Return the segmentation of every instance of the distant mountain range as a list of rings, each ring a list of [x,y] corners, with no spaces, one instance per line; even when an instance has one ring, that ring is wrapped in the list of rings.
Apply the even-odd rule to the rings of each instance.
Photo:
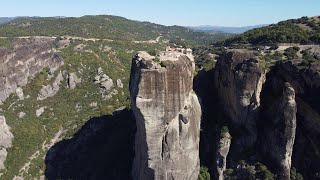
[[[188,27],[191,28],[193,30],[198,31],[210,33],[215,34],[215,33],[219,33],[224,32],[222,33],[239,34],[255,28],[259,28],[262,27],[267,26],[267,24],[263,24],[261,25],[250,26],[236,27],[232,27],[218,26],[214,26],[206,25],[198,26]]]

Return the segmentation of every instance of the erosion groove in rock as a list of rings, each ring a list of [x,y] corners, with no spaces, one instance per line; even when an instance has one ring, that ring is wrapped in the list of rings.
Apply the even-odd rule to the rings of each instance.
[[[173,179],[177,180],[182,179],[187,179],[194,180],[198,178],[199,170],[199,142],[201,109],[197,96],[193,91],[193,74],[195,67],[193,57],[189,51],[183,50],[180,52],[172,51],[161,52],[160,57],[161,61],[157,63],[154,57],[145,52],[140,52],[133,58],[130,83],[130,91],[132,103],[132,107],[136,120],[137,128],[135,144],[135,155],[132,174],[133,179],[162,179],[166,180]]]

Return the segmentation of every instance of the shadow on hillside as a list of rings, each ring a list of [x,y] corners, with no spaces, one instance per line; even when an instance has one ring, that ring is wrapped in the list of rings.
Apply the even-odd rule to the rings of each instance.
[[[45,175],[47,179],[104,179],[117,180],[132,179],[130,174],[134,153],[134,138],[136,127],[134,118],[131,111],[125,109],[121,111],[116,112],[111,116],[104,116],[90,119],[74,136],[72,139],[62,141],[54,145],[48,152],[45,159],[46,167]]]

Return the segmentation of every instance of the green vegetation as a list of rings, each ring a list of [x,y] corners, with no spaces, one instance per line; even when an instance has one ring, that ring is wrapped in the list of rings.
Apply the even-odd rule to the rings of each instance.
[[[257,179],[270,180],[274,180],[274,175],[270,172],[266,166],[258,162],[258,164],[257,162],[255,166],[256,172],[256,177]]]
[[[160,64],[161,67],[166,67],[167,66],[165,61],[161,61]]]
[[[49,145],[51,141],[60,130],[62,130],[61,138],[67,139],[72,137],[90,118],[97,117],[104,115],[110,115],[116,109],[123,106],[130,106],[128,89],[131,61],[133,55],[140,50],[146,51],[161,50],[165,48],[164,44],[135,43],[130,41],[115,41],[111,42],[103,41],[90,41],[72,40],[69,47],[62,49],[60,53],[64,60],[64,65],[55,74],[56,77],[59,72],[66,72],[63,77],[66,77],[67,72],[75,72],[77,76],[82,78],[82,82],[73,90],[66,88],[66,78],[62,83],[58,92],[55,96],[41,101],[36,101],[39,91],[43,85],[51,84],[54,79],[47,80],[49,69],[45,68],[32,79],[30,79],[28,84],[23,88],[25,95],[31,96],[22,101],[13,93],[0,107],[14,136],[13,145],[9,150],[8,156],[5,162],[6,170],[1,178],[6,179],[13,179],[14,176],[19,174],[19,170],[29,161],[31,162],[28,172],[20,172],[27,179],[32,179],[35,177],[39,177],[44,174],[45,166],[43,158],[47,152],[47,148],[42,145]],[[119,92],[110,99],[103,99],[98,85],[93,83],[99,67],[114,81],[121,78],[124,88],[120,89],[115,84],[113,88]],[[36,117],[35,111],[41,107],[46,107],[44,112],[40,117]],[[73,50],[79,43],[87,45],[81,50]],[[28,115],[22,118],[18,118],[19,112],[24,112]],[[34,154],[38,155],[32,160],[28,159]],[[94,102],[98,106],[91,106]]]
[[[11,42],[14,40],[10,39],[6,39],[8,38],[2,39],[0,37],[0,47],[4,47],[8,48],[12,47],[13,43]]]
[[[254,180],[258,179],[263,180],[274,180],[275,178],[274,174],[271,173],[266,166],[260,163],[259,162],[254,165],[250,165],[245,162],[246,161],[241,160],[238,165],[237,169],[227,169],[224,171],[224,175],[226,178],[227,179],[241,179]]]
[[[226,134],[229,133],[229,130],[227,126],[223,126],[221,129],[221,134],[220,135],[221,137],[225,137]]]
[[[314,54],[307,50],[302,50],[304,51],[301,51],[302,56],[303,54],[302,61],[300,64],[300,66],[308,66],[312,63],[319,61],[320,61],[320,56],[316,54]]]
[[[309,18],[307,17],[301,17],[303,18],[284,21],[277,24],[274,24],[266,27],[250,30],[240,35],[235,36],[226,40],[224,45],[247,44],[260,45],[280,43],[299,43],[303,44],[312,43],[320,43],[320,24],[315,22],[318,17]]]
[[[295,46],[296,47],[290,47],[285,50],[284,54],[287,58],[288,60],[292,60],[296,58],[298,58],[297,54],[300,50],[300,48]]]
[[[176,26],[164,26],[146,22],[142,22],[131,20],[125,18],[114,16],[101,15],[99,16],[85,16],[78,18],[18,18],[7,24],[0,25],[0,36],[10,37],[27,36],[72,36],[90,38],[135,41],[143,41],[156,40],[160,35],[163,39],[172,40],[178,40],[189,45],[199,45],[212,43],[223,39],[225,36],[209,34],[201,32],[195,32],[187,28]]]
[[[200,167],[200,171],[199,175],[198,180],[210,180],[210,178],[211,180],[210,175],[208,171],[208,168],[204,166],[202,166]]]
[[[291,167],[290,178],[292,180],[303,180],[303,176],[295,170],[297,169],[293,167],[292,169]]]

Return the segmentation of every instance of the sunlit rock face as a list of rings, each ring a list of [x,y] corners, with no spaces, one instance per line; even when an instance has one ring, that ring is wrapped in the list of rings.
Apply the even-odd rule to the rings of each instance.
[[[0,103],[4,101],[8,98],[10,94],[15,92],[17,88],[25,86],[28,82],[28,78],[35,76],[39,72],[45,68],[49,69],[51,74],[63,64],[63,60],[53,48],[54,39],[48,38],[33,38],[33,39],[24,40],[26,41],[14,45],[13,49],[4,48],[0,48]]]
[[[177,180],[182,179],[197,180],[200,166],[199,163],[199,144],[200,126],[201,110],[198,98],[193,91],[193,77],[195,66],[192,54],[190,50],[182,49],[178,51],[171,51],[161,52],[160,57],[154,57],[145,52],[140,52],[133,58],[130,83],[130,92],[132,104],[132,108],[136,119],[137,129],[135,143],[135,155],[132,173],[133,179],[139,180],[148,179],[173,179]]]

